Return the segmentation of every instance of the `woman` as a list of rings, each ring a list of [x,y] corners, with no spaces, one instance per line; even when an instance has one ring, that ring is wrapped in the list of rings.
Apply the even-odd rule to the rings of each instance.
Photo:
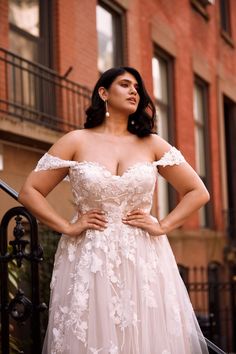
[[[64,136],[44,155],[26,181],[20,193],[19,200],[42,222],[63,235],[58,245],[51,284],[50,318],[43,353],[54,354],[58,353],[69,354],[97,353],[106,354],[191,354],[209,353],[198,325],[186,291],[178,272],[177,266],[165,234],[182,225],[190,215],[208,201],[209,195],[200,179],[178,150],[152,132],[155,114],[155,108],[145,88],[140,75],[135,69],[128,67],[110,69],[101,76],[94,89],[91,106],[86,110],[87,118],[84,129],[70,132]],[[183,197],[174,210],[160,222],[150,214],[158,166],[158,171]],[[76,207],[76,215],[71,222],[67,221],[50,206],[45,198],[52,189],[69,174]]]

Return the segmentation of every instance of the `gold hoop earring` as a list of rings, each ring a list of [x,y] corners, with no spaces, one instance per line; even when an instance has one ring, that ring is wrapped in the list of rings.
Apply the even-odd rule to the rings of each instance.
[[[108,119],[110,116],[110,114],[108,110],[108,103],[106,99],[105,101],[105,108],[106,112],[105,115]]]

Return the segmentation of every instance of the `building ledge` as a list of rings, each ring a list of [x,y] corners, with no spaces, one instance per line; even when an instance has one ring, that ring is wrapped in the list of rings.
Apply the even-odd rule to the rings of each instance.
[[[62,135],[62,133],[57,132],[42,126],[37,125],[30,122],[24,121],[19,121],[19,119],[12,116],[8,116],[0,113],[0,139],[26,145],[33,147],[36,147],[41,149],[46,150],[59,139]]]

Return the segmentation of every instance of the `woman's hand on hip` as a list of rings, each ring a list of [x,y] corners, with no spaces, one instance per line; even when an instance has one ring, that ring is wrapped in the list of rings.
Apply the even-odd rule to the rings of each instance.
[[[125,224],[143,229],[143,230],[148,232],[151,236],[159,236],[165,234],[164,230],[163,229],[157,219],[148,213],[140,209],[136,209],[132,211],[127,213],[126,217],[122,217],[122,222]]]
[[[72,237],[78,236],[82,233],[88,229],[91,229],[103,231],[107,226],[107,220],[103,211],[98,209],[93,209],[82,214],[80,213],[77,221],[72,223],[69,223],[68,228],[68,230],[66,230],[65,234]]]

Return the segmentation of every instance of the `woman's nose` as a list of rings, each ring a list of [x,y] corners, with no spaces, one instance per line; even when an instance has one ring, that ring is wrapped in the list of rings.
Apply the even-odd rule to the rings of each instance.
[[[131,93],[136,95],[137,94],[137,90],[135,86],[131,86]]]

